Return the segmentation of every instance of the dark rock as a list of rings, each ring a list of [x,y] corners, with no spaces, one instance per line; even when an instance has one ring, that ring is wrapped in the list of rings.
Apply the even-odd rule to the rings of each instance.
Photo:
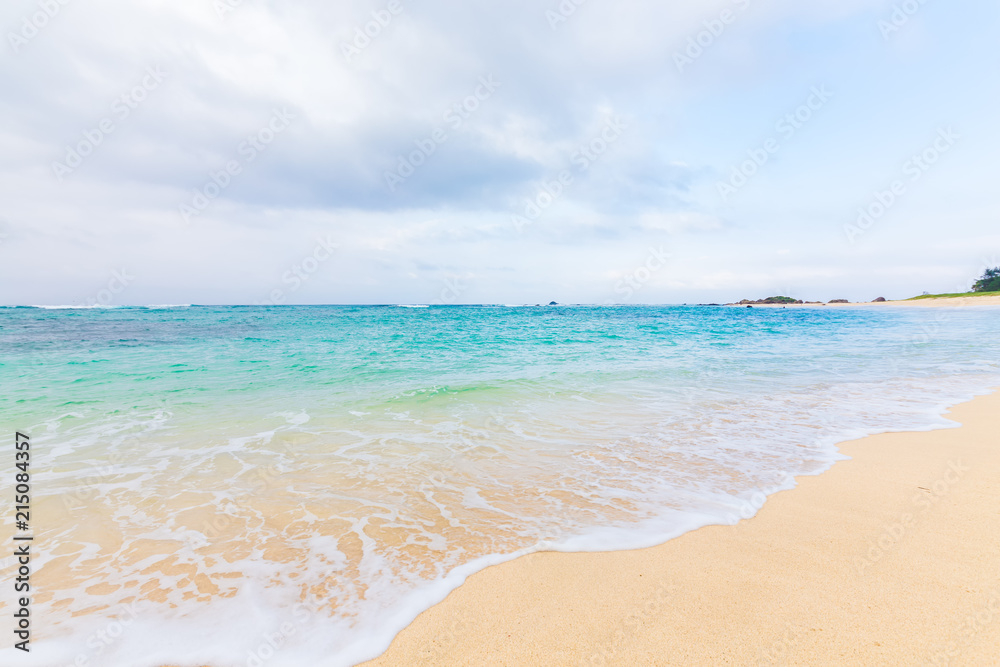
[[[881,303],[886,302],[886,299],[883,297],[878,297],[872,302],[877,303]]]
[[[842,304],[851,303],[846,299],[835,299],[830,301],[829,302],[829,303],[834,304]]]
[[[755,305],[782,304],[802,304],[802,300],[797,300],[790,297],[782,296],[774,296],[754,301],[746,299],[739,301],[740,305],[752,304]]]

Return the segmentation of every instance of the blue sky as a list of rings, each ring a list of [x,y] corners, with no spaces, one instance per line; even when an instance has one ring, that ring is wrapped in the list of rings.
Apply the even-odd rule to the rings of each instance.
[[[291,303],[691,303],[785,294],[811,300],[892,298],[960,289],[1000,257],[997,192],[1000,9],[995,2],[850,0],[806,3],[778,0],[673,2],[588,0],[579,5],[558,2],[452,3],[435,2],[281,3],[258,0],[7,1],[1,11],[0,87],[0,304]],[[880,213],[860,228],[859,209]],[[913,165],[925,151],[934,164]],[[739,184],[722,197],[719,183]]]

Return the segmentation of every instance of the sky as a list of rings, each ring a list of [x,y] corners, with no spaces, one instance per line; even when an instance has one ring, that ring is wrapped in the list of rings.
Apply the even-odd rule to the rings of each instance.
[[[1000,265],[999,169],[1000,7],[994,0],[673,0],[575,0],[295,2],[259,0],[4,0],[0,22],[0,303],[10,305],[568,303],[705,303],[783,295],[809,300],[894,298],[966,290],[986,266]]]

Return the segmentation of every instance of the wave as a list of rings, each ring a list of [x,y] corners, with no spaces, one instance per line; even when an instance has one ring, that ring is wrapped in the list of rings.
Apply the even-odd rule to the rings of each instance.
[[[49,549],[60,552],[67,575],[57,596],[36,606],[48,619],[24,665],[71,664],[88,638],[127,622],[129,630],[100,651],[104,666],[191,664],[345,667],[374,656],[416,615],[440,600],[474,571],[536,550],[599,551],[652,546],[705,524],[732,524],[754,515],[770,495],[842,460],[837,444],[878,432],[956,427],[941,415],[951,406],[1000,384],[1000,350],[992,314],[967,312],[929,316],[916,312],[767,313],[747,319],[741,311],[654,309],[526,315],[499,307],[438,310],[434,318],[386,307],[309,319],[294,310],[259,319],[207,308],[172,319],[163,315],[89,316],[113,335],[81,345],[77,328],[86,315],[6,325],[1,334],[47,346],[45,354],[67,359],[17,376],[0,364],[1,390],[18,398],[11,419],[25,425],[46,451],[45,492],[66,504],[65,522],[50,524]],[[145,349],[120,345],[122,319],[140,322]],[[85,527],[114,525],[114,544]],[[163,340],[175,329],[184,333],[184,347]],[[101,361],[100,368],[83,373],[79,361]],[[199,376],[173,374],[183,367],[198,369]],[[175,647],[178,636],[189,639],[183,653]],[[5,647],[0,664],[15,660]]]
[[[34,305],[12,306],[0,306],[0,308],[8,308],[12,309],[17,308],[51,310],[127,310],[131,309],[142,310],[191,308],[193,304],[164,304],[142,305],[132,305],[94,304],[92,305]]]

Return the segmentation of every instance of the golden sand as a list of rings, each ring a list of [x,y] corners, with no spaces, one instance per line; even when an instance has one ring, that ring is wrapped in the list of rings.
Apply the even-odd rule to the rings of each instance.
[[[964,425],[959,429],[875,436],[842,445],[842,451],[851,457],[820,476],[799,478],[798,488],[772,496],[756,517],[738,525],[705,527],[655,548],[627,552],[570,554],[539,553],[481,571],[397,636],[388,652],[367,666],[478,665],[1000,665],[1000,393],[954,408],[950,417]]]

